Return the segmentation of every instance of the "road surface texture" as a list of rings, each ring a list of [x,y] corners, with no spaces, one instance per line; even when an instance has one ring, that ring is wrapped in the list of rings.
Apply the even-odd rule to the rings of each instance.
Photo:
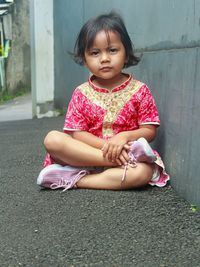
[[[146,267],[200,267],[200,214],[191,210],[191,205],[177,195],[170,185],[164,188],[148,187],[138,190],[118,191],[73,189],[63,192],[59,190],[55,191],[40,189],[36,184],[36,178],[42,167],[42,163],[45,153],[42,142],[47,132],[53,129],[61,130],[63,125],[64,117],[0,122],[0,267],[13,267],[21,266],[32,267],[60,267],[64,266],[85,267],[123,267],[127,266]]]

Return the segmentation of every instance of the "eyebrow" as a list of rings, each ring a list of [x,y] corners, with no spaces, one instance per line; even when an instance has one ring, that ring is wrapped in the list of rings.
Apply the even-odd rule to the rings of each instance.
[[[110,44],[109,42],[107,47],[109,48],[110,47],[117,46],[115,47],[120,46],[120,45],[115,42],[112,43],[111,41]],[[86,50],[91,49],[99,49],[99,48],[92,45]]]

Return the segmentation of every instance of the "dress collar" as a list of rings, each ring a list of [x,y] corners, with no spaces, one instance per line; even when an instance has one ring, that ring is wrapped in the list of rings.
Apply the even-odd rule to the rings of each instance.
[[[96,86],[93,82],[93,81],[95,77],[93,74],[88,80],[89,85],[96,91],[106,93],[116,92],[121,90],[125,88],[133,78],[132,75],[128,74],[124,74],[127,76],[127,80],[118,86],[113,88],[114,89],[109,90],[105,88],[101,88]]]

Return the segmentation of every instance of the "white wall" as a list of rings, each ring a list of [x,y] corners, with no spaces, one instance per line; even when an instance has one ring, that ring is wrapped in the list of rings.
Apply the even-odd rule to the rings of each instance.
[[[53,0],[30,0],[31,38],[31,67],[32,89],[33,113],[33,117],[53,116],[53,105],[54,97],[54,60],[53,37]]]

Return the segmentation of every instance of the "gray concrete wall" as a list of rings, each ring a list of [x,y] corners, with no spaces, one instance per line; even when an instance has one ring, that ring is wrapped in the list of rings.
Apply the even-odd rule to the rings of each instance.
[[[200,208],[200,165],[198,162],[200,147],[200,142],[198,136],[200,129],[198,118],[200,114],[200,98],[199,93],[200,75],[200,0],[114,0],[110,1],[102,0],[77,0],[73,1],[67,0],[57,0],[54,4],[55,56],[55,92],[57,105],[62,106],[67,106],[71,93],[75,86],[84,81],[87,72],[79,67],[75,65],[67,53],[67,49],[72,50],[76,35],[78,32],[82,23],[90,17],[113,9],[122,14],[133,42],[137,51],[143,53],[142,59],[139,65],[133,68],[127,70],[132,73],[139,79],[147,83],[154,94],[159,110],[162,123],[158,133],[158,137],[155,145],[161,154],[166,164],[167,169],[171,176],[171,184],[180,194],[193,204],[197,204]]]
[[[31,78],[30,55],[30,34],[29,11],[29,0],[17,0],[14,4],[12,10],[12,39],[10,53],[6,63],[6,86],[9,91],[16,91],[22,89],[31,90]]]
[[[155,97],[160,114],[161,120],[161,127],[159,128],[158,135],[155,146],[161,153],[168,170],[171,176],[171,184],[180,194],[192,203],[197,203],[200,208],[200,166],[198,161],[200,148],[200,142],[198,137],[200,130],[199,120],[200,112],[200,97],[199,93],[200,75],[200,48],[167,50],[146,53],[137,69],[134,71],[135,75],[148,84],[152,90]]]
[[[55,64],[55,104],[57,108],[66,107],[68,103],[71,96],[72,90],[78,85],[83,82],[86,70],[73,62],[71,55],[70,57],[69,52],[73,52],[73,48],[76,36],[81,27],[83,23],[83,10],[84,8],[83,1],[78,0],[68,1],[58,0],[54,2],[54,41],[54,46],[55,56],[54,60]]]

